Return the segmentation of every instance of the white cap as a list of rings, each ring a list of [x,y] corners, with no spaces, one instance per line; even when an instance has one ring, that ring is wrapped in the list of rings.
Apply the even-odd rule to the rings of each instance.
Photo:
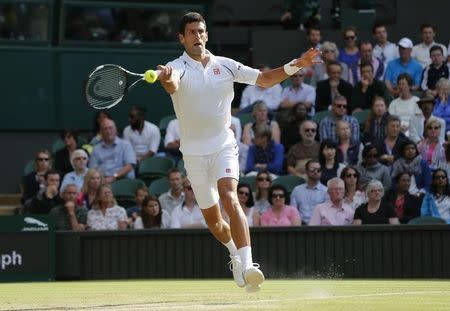
[[[401,39],[398,43],[399,46],[405,48],[413,48],[413,43],[409,38],[405,37]]]

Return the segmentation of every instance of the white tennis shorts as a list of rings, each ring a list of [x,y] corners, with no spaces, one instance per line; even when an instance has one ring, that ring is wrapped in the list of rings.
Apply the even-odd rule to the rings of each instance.
[[[213,154],[204,156],[192,156],[184,155],[183,158],[187,176],[190,182],[197,200],[198,204],[201,209],[206,209],[211,207],[219,202],[219,196],[217,184],[218,180],[225,177],[230,177],[239,180],[239,160],[238,145],[227,145],[217,152]]]

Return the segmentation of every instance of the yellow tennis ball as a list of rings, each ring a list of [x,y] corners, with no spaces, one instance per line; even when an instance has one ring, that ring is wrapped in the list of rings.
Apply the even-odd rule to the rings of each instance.
[[[157,79],[158,77],[155,71],[153,70],[147,70],[144,75],[144,78],[146,82],[150,83],[154,83]]]

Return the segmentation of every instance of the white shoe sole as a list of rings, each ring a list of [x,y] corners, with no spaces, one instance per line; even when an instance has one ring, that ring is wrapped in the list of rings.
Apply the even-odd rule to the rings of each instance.
[[[246,287],[246,291],[250,293],[259,291],[261,289],[261,285],[264,281],[265,279],[263,274],[262,271],[256,268],[249,268],[245,273],[245,277],[244,277],[247,284]]]

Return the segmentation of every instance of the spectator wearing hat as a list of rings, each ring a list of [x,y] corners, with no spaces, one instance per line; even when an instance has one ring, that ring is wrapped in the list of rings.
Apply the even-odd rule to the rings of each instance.
[[[88,155],[86,151],[82,149],[77,149],[72,153],[71,158],[71,163],[74,170],[70,172],[65,175],[61,184],[61,189],[64,189],[66,185],[71,184],[75,184],[77,187],[77,192],[81,191],[84,182],[84,178],[87,172]]]
[[[443,52],[443,55],[446,59],[447,53],[445,46],[443,44],[437,43],[434,40],[436,34],[434,25],[428,24],[422,24],[420,27],[422,42],[418,44],[413,47],[411,56],[415,59],[421,64],[422,68],[424,68],[431,63],[430,52],[431,47],[435,45],[440,46]]]
[[[395,97],[399,96],[399,91],[397,87],[397,79],[400,74],[404,73],[408,73],[413,79],[412,90],[418,90],[420,85],[422,74],[422,66],[415,60],[411,58],[411,53],[413,46],[412,42],[409,38],[403,37],[398,43],[399,47],[399,51],[400,57],[389,62],[385,74],[385,82],[388,89],[391,94]]]
[[[450,81],[442,77],[438,82],[436,86],[437,94],[438,92],[438,97],[436,98],[433,113],[436,117],[439,117],[445,120],[446,124],[445,128],[445,132],[450,131]]]
[[[411,120],[411,132],[410,139],[417,143],[423,140],[426,136],[427,132],[426,125],[429,120],[435,120],[439,123],[440,127],[439,140],[442,144],[445,141],[446,121],[438,116],[434,114],[435,108],[435,99],[429,95],[425,95],[417,102],[423,114],[415,117]],[[448,118],[450,119],[450,114],[449,114]],[[448,112],[450,113],[450,108]]]
[[[448,79],[450,70],[450,64],[446,63],[442,47],[438,45],[435,45],[430,48],[430,52],[431,63],[424,69],[422,77],[421,88],[423,90],[434,97],[437,96],[436,84],[441,78]]]

